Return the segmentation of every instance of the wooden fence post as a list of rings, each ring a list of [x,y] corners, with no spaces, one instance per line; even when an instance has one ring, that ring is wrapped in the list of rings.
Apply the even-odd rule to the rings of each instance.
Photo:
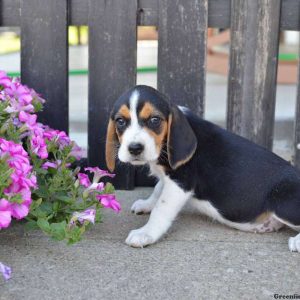
[[[40,115],[39,120],[52,127],[58,129],[68,132],[69,123],[68,100],[68,49],[67,0],[21,0],[21,76],[22,82],[33,88],[47,100],[44,110]]]
[[[296,105],[295,124],[295,129],[294,148],[294,163],[299,169],[300,167],[300,46],[299,44],[299,48],[298,75],[297,94]],[[299,39],[300,37],[300,32],[299,34]]]
[[[228,82],[228,102],[227,125],[228,129],[272,150],[276,89],[277,65],[278,55],[280,16],[281,0],[232,0],[231,11],[231,36],[230,59],[230,70]]]
[[[115,0],[107,1],[89,0],[89,99],[88,122],[88,157],[89,165],[96,166],[105,167],[105,148],[106,128],[109,116],[112,106],[119,96],[128,89],[135,85],[136,79],[136,39],[137,1],[133,0]],[[117,175],[115,179],[114,184],[119,188],[123,188],[130,189],[134,187],[134,168],[125,165],[117,167],[116,171]]]
[[[171,102],[182,105],[186,105],[199,115],[203,115],[205,99],[205,78],[207,27],[207,0],[192,0],[188,1],[184,0],[163,0],[159,2],[159,23],[158,70],[158,89],[169,97]]]

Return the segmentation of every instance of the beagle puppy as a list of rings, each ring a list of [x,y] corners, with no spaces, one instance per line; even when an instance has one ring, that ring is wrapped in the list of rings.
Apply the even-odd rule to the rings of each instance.
[[[134,214],[151,213],[146,225],[129,233],[125,243],[133,247],[143,247],[158,241],[167,231],[184,205],[189,201],[202,213],[228,226],[244,231],[261,233],[276,231],[284,225],[300,231],[300,172],[286,161],[269,151],[242,137],[225,130],[214,124],[202,119],[186,108],[170,104],[165,96],[153,88],[146,86],[136,86],[125,93],[118,99],[112,110],[108,125],[106,147],[106,162],[110,171],[114,170],[117,157],[122,162],[134,165],[149,165],[151,174],[157,177],[158,181],[151,196],[145,200],[137,200],[132,207]],[[288,245],[290,250],[300,252],[300,234],[290,238]]]

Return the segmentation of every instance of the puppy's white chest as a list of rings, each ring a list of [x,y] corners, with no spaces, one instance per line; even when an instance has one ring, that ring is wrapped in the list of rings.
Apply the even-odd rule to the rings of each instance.
[[[162,180],[163,180],[166,175],[165,174],[163,168],[155,163],[150,162],[149,164],[150,170],[150,175],[154,176],[159,179]]]

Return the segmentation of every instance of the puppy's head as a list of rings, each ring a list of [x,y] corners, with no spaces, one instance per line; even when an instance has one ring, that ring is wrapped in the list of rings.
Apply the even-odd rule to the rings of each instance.
[[[137,86],[122,95],[117,101],[114,106],[110,116],[107,132],[106,147],[106,158],[107,166],[112,172],[115,167],[115,160],[118,155],[120,161],[137,165],[141,165],[152,162],[156,162],[160,156],[167,156],[168,162],[172,169],[177,168],[191,159],[197,147],[197,140],[195,135],[187,120],[181,110],[176,106],[170,105],[165,97],[153,88],[146,86]],[[164,153],[166,147],[168,153]]]

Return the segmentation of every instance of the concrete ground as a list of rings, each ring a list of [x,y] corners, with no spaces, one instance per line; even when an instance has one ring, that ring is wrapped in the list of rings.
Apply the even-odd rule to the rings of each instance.
[[[243,233],[212,222],[194,212],[188,207],[182,212],[167,235],[158,243],[142,249],[129,248],[124,242],[128,232],[141,226],[147,221],[148,216],[137,216],[130,213],[130,206],[135,199],[147,196],[151,190],[145,188],[132,191],[118,191],[118,196],[123,208],[119,215],[107,210],[103,211],[103,223],[96,225],[86,235],[83,241],[73,246],[69,246],[50,240],[38,231],[24,232],[22,226],[16,225],[9,229],[0,232],[0,260],[13,268],[13,278],[5,283],[0,277],[0,300],[37,299],[105,299],[131,299],[179,299],[274,299],[274,294],[291,295],[300,294],[300,254],[288,252],[287,239],[296,233],[286,228],[277,233],[259,234]]]
[[[25,233],[21,224],[0,232],[0,261],[13,267],[13,278],[6,283],[0,278],[0,300],[37,299],[121,299],[253,299],[274,299],[273,294],[291,295],[296,294],[300,295],[300,254],[288,252],[287,241],[289,236],[296,234],[287,228],[278,233],[260,234],[243,233],[212,222],[192,211],[187,207],[178,218],[168,234],[159,243],[143,249],[132,249],[123,242],[130,230],[138,228],[147,221],[148,216],[135,216],[130,213],[130,206],[135,199],[149,194],[151,190],[144,188],[129,192],[120,190],[117,195],[124,208],[119,215],[107,210],[103,211],[103,223],[97,225],[87,234],[82,242],[73,246],[67,246],[50,240],[38,231]],[[274,151],[289,160],[292,154],[293,122],[295,107],[296,85],[278,85],[277,94]],[[87,145],[87,76],[75,76],[70,78],[70,134],[84,149]],[[205,118],[219,124],[224,124],[226,109],[226,101],[227,85],[225,77],[207,73]],[[138,66],[156,65],[157,49],[155,43],[140,43],[138,50]],[[87,68],[87,47],[70,47],[70,69]],[[17,72],[20,68],[20,53],[0,56],[0,69]],[[137,75],[137,83],[156,87],[156,73],[142,74]]]

